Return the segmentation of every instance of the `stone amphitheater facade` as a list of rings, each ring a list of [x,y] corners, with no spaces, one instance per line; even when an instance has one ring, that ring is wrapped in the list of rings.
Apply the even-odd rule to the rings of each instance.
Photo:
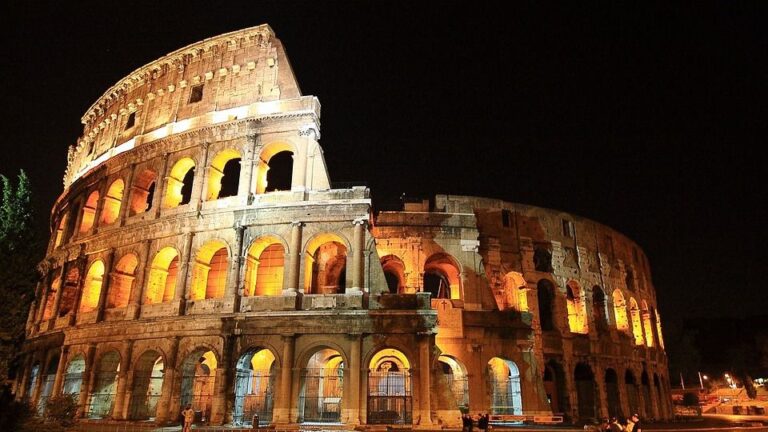
[[[489,412],[507,420],[565,415],[566,421],[639,412],[648,419],[671,417],[667,363],[648,259],[634,242],[604,225],[563,212],[485,198],[439,195],[430,201],[404,203],[403,210],[374,213],[366,186],[332,188],[320,144],[320,104],[316,97],[302,96],[283,47],[269,26],[263,25],[217,36],[188,46],[137,69],[106,92],[83,116],[84,134],[69,150],[63,191],[51,211],[51,237],[30,319],[15,392],[41,409],[49,397],[69,392],[79,400],[79,416],[90,421],[133,421],[176,422],[181,408],[191,403],[201,423],[250,424],[256,414],[263,424],[340,423],[345,425],[405,423],[422,429],[458,425],[461,411]]]

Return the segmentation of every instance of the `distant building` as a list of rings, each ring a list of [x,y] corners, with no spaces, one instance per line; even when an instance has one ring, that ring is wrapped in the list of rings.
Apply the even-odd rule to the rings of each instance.
[[[648,260],[636,243],[608,227],[567,213],[491,199],[439,195],[431,202],[406,202],[403,210],[373,214],[367,187],[332,188],[320,144],[320,101],[301,94],[282,45],[268,26],[262,25],[196,42],[136,70],[108,90],[83,116],[84,134],[69,151],[63,192],[51,211],[51,243],[41,267],[45,275],[30,320],[16,395],[42,406],[48,397],[64,392],[79,395],[81,417],[92,419],[175,421],[182,406],[191,402],[203,422],[249,424],[256,413],[265,424],[307,423],[458,425],[460,409],[511,416],[549,416],[562,413],[570,420],[641,412],[645,418],[670,418],[671,410],[666,357]]]

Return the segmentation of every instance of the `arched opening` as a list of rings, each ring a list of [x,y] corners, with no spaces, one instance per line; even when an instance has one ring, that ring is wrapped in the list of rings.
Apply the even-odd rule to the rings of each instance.
[[[97,206],[99,199],[99,195],[98,191],[93,191],[88,197],[82,209],[81,221],[80,226],[79,233],[86,233],[90,231],[94,224],[94,220]]]
[[[111,280],[107,302],[107,308],[122,308],[127,307],[135,278],[135,273],[138,263],[136,255],[130,253],[125,255],[117,262],[111,275]]]
[[[103,282],[103,277],[105,272],[105,268],[104,264],[100,259],[91,264],[86,275],[79,311],[81,313],[86,313],[91,312],[97,309],[99,304],[99,299]]]
[[[260,156],[260,160],[256,169],[255,188],[257,195],[274,191],[290,190],[292,185],[293,157],[292,147],[284,143],[274,143],[266,147]]]
[[[656,310],[652,309],[653,316],[655,319],[655,323],[656,333],[657,339],[659,343],[659,346],[663,351],[664,347],[664,340],[662,331],[661,320],[660,316]]]
[[[552,263],[552,256],[551,252],[547,249],[543,247],[535,247],[533,257],[535,270],[541,272],[553,272]]]
[[[47,402],[52,393],[59,361],[58,357],[53,357],[49,362],[44,374],[38,401],[37,408],[38,414],[42,415],[45,411]]]
[[[62,317],[67,315],[73,311],[79,289],[80,279],[80,273],[77,267],[73,266],[67,273],[62,291],[59,308],[59,316]]]
[[[166,191],[163,203],[163,208],[173,208],[187,204],[191,201],[191,195],[195,172],[195,162],[190,158],[186,157],[181,159],[176,162],[170,171],[169,175],[166,179]]]
[[[578,363],[575,368],[574,373],[574,377],[576,386],[578,402],[578,417],[582,420],[597,418],[596,395],[596,388],[594,380],[594,375],[589,365],[582,363]]]
[[[668,418],[667,406],[664,399],[663,395],[663,391],[661,387],[661,382],[658,375],[654,373],[653,376],[653,383],[655,390],[656,405],[658,408],[658,414],[663,418]]]
[[[244,296],[273,296],[280,295],[282,291],[284,280],[285,258],[284,247],[275,237],[262,237],[254,242],[249,248],[246,258],[245,285]]]
[[[630,297],[629,307],[632,324],[632,331],[634,336],[634,340],[636,345],[643,345],[644,343],[643,329],[641,320],[640,313],[638,306],[634,298]]]
[[[550,404],[551,409],[553,413],[565,413],[568,409],[568,395],[565,386],[565,374],[562,366],[554,360],[550,360],[545,366],[544,377],[544,386],[547,398]]]
[[[652,322],[651,317],[647,303],[645,300],[641,300],[641,314],[644,330],[646,346],[649,347],[654,347],[654,340],[653,336],[654,330],[654,326]]]
[[[68,225],[68,219],[69,215],[68,212],[63,212],[56,230],[55,238],[54,243],[54,248],[58,247],[63,243],[65,236],[65,232]]]
[[[318,350],[308,361],[306,367],[302,370],[299,407],[299,422],[310,422],[335,423],[340,421],[343,393],[344,365],[343,357],[338,351],[326,348]]]
[[[111,351],[101,357],[94,376],[94,382],[86,411],[89,418],[106,418],[111,417],[115,399],[118,375],[120,368],[120,355],[115,351]]]
[[[588,326],[586,316],[586,311],[583,296],[584,298],[583,291],[579,285],[579,284],[574,281],[569,281],[566,286],[566,295],[568,318],[569,328],[572,333],[586,334],[588,331]]]
[[[652,408],[651,393],[649,377],[647,371],[644,370],[641,375],[641,380],[642,392],[645,410],[644,415],[646,417],[650,417],[652,414]]]
[[[171,247],[165,247],[156,254],[152,262],[143,303],[148,304],[167,302],[173,299],[178,276],[179,262],[179,256],[177,250]]]
[[[368,382],[368,406],[367,411],[369,424],[412,424],[412,395],[410,369],[410,364],[406,356],[399,350],[388,348],[379,351],[373,356],[369,365]]]
[[[629,330],[629,323],[627,313],[627,308],[626,304],[625,299],[622,293],[619,289],[615,289],[612,294],[613,300],[614,315],[617,329],[625,332]]]
[[[394,294],[403,293],[405,289],[405,266],[401,259],[394,255],[386,255],[380,260],[387,284],[388,289],[387,293]]]
[[[215,353],[212,351],[206,351],[201,349],[194,352],[187,356],[182,365],[181,400],[181,406],[185,407],[190,403],[196,414],[196,421],[204,423],[209,423],[215,383],[215,376],[218,363]]]
[[[62,394],[70,394],[75,396],[75,399],[79,401],[79,398],[82,384],[83,374],[85,370],[85,361],[82,355],[77,355],[69,361],[63,380],[62,389]]]
[[[26,392],[24,398],[32,404],[34,404],[33,393],[36,387],[39,377],[41,368],[40,363],[36,361],[31,367],[27,383],[27,387]]]
[[[446,355],[442,355],[437,359],[440,362],[443,374],[451,389],[452,394],[456,402],[457,406],[461,412],[468,412],[469,406],[469,392],[467,372],[465,366],[454,357]]]
[[[162,388],[164,376],[164,362],[162,356],[155,351],[147,351],[142,354],[134,367],[133,383],[129,405],[129,419],[134,420],[143,420],[154,419],[156,415],[157,405],[162,394]]]
[[[206,200],[213,200],[238,195],[238,190],[241,166],[241,156],[236,150],[228,149],[220,152],[214,157],[209,168],[209,174],[206,195]]]
[[[101,223],[106,225],[113,224],[119,217],[124,191],[125,185],[122,179],[117,179],[110,185],[104,198],[103,206],[101,212]]]
[[[593,286],[592,301],[592,308],[594,320],[596,328],[599,332],[605,332],[608,328],[608,323],[606,309],[605,295],[601,287],[597,286]]]
[[[54,310],[55,304],[56,294],[61,288],[61,276],[55,276],[50,285],[47,296],[42,319],[44,320],[48,320],[52,318],[55,312]],[[54,272],[58,273],[58,270],[54,270]]]
[[[430,292],[432,299],[461,299],[461,279],[459,266],[453,257],[444,253],[438,253],[429,257],[426,261],[424,267],[423,292]]]
[[[520,372],[515,362],[497,357],[493,357],[487,364],[488,389],[491,403],[490,410],[490,414],[495,414],[522,415],[522,402]]]
[[[503,287],[503,292],[496,294],[496,302],[500,310],[505,310],[512,309],[521,312],[528,311],[527,289],[527,284],[521,273],[517,272],[509,272],[504,276]]]
[[[553,302],[555,289],[553,283],[546,279],[542,279],[537,284],[538,313],[540,326],[543,331],[549,331],[554,330],[553,313]]]
[[[233,424],[238,425],[252,425],[253,415],[259,415],[259,424],[268,424],[272,421],[273,401],[276,374],[275,369],[276,365],[275,357],[269,349],[253,349],[245,352],[239,359],[236,366],[235,383],[235,397],[233,415]]]
[[[616,371],[609,367],[605,372],[605,378],[606,394],[609,416],[623,417],[620,400],[618,382],[618,377]]]
[[[635,377],[631,370],[627,369],[625,373],[625,390],[627,394],[627,398],[628,406],[630,413],[639,413],[638,394],[638,389]]]
[[[226,244],[222,241],[218,240],[214,240],[207,243],[201,247],[197,254],[193,269],[193,274],[190,300],[196,300],[222,298],[225,292],[226,281],[228,266],[228,252]]]
[[[156,187],[156,182],[157,174],[151,170],[145,170],[136,176],[133,182],[130,201],[129,204],[129,213],[131,216],[142,213],[151,209]]]
[[[347,249],[341,239],[332,234],[323,234],[312,240],[307,246],[305,259],[306,263],[305,274],[305,289],[308,294],[340,294],[345,292],[346,286],[346,267]]]

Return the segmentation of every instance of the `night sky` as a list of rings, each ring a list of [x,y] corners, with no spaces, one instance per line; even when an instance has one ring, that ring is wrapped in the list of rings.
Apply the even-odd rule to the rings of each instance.
[[[2,17],[0,174],[14,175],[21,167],[28,171],[36,191],[38,211],[44,219],[62,187],[67,148],[82,133],[81,115],[104,91],[133,70],[187,44],[233,30],[269,22],[285,46],[303,93],[318,96],[323,106],[322,141],[332,181],[367,181],[378,209],[396,204],[400,194],[428,197],[436,193],[479,195],[564,210],[605,223],[637,241],[649,256],[663,318],[765,315],[768,232],[764,147],[768,94],[768,4],[723,2],[717,5],[695,2],[675,6],[580,2],[559,4],[511,3],[506,11],[478,2],[202,2],[186,1],[54,2],[6,0],[0,8]]]

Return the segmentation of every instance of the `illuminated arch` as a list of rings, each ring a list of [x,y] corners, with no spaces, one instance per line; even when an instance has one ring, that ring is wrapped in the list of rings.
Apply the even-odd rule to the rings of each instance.
[[[156,254],[152,261],[143,302],[146,304],[153,304],[171,301],[174,296],[177,281],[179,266],[179,255],[176,249],[169,247],[165,247]]]
[[[64,212],[59,221],[56,231],[54,244],[54,248],[58,247],[64,242],[65,233],[68,223],[69,211]]]
[[[172,167],[166,180],[166,190],[163,203],[163,208],[174,208],[180,205],[184,205],[189,203],[191,199],[192,184],[193,184],[195,172],[195,163],[193,159],[186,157],[178,160]]]
[[[129,253],[120,258],[115,266],[111,276],[111,280],[107,302],[107,308],[121,308],[127,306],[129,301],[135,278],[135,272],[138,265],[138,258],[134,253]]]
[[[91,264],[86,274],[85,284],[84,282],[82,297],[80,303],[79,312],[84,313],[92,312],[98,308],[100,295],[103,283],[103,279],[105,271],[104,261],[98,260]]]
[[[640,315],[640,311],[638,307],[637,303],[633,297],[630,297],[629,306],[630,314],[632,322],[632,331],[634,339],[636,345],[644,345],[643,328]]]
[[[653,335],[654,331],[652,322],[651,317],[647,303],[645,300],[641,300],[640,307],[641,305],[641,317],[642,319],[645,337],[645,342],[647,347],[654,347],[654,340]]]
[[[392,348],[384,348],[373,355],[369,364],[368,381],[368,424],[389,424],[393,423],[406,424],[412,422],[412,388],[409,358],[399,350]]]
[[[113,224],[119,218],[122,201],[123,198],[125,185],[122,179],[117,179],[110,185],[104,198],[103,206],[101,212],[101,217],[100,222],[106,225]]]
[[[402,260],[395,255],[391,254],[383,257],[380,260],[387,284],[389,293],[393,294],[402,293],[405,291],[405,266]]]
[[[231,196],[236,196],[238,192],[241,156],[239,152],[233,149],[225,149],[220,152],[212,159],[208,174],[208,181],[206,195],[206,200],[214,200]]]
[[[74,308],[80,284],[80,272],[78,268],[73,265],[68,271],[65,279],[59,306],[59,316],[62,317],[71,312]]]
[[[346,263],[348,247],[348,242],[339,235],[334,233],[323,233],[315,236],[307,242],[305,249],[305,292],[309,294],[323,294],[344,293],[346,286]]]
[[[134,178],[131,193],[129,205],[129,212],[130,216],[142,213],[151,209],[156,187],[156,183],[157,173],[149,169],[145,169]]]
[[[213,240],[206,243],[198,250],[193,269],[192,285],[190,292],[190,300],[198,300],[224,297],[228,268],[228,248],[226,243],[220,240]]]
[[[618,289],[614,289],[612,295],[613,301],[614,315],[617,329],[622,331],[629,332],[629,322],[627,312],[627,306],[622,292]]]
[[[94,380],[89,397],[87,417],[92,418],[103,418],[110,417],[113,409],[116,394],[117,380],[120,369],[121,361],[119,353],[115,350],[111,350],[101,356],[97,364],[94,376]]]
[[[452,393],[460,410],[467,410],[469,406],[468,375],[465,365],[453,356],[443,354],[437,358],[442,367],[442,371],[449,384]]]
[[[500,310],[511,308],[518,311],[528,311],[528,304],[526,290],[527,284],[521,273],[516,272],[509,272],[504,276],[502,297],[496,299]]]
[[[216,372],[219,361],[215,352],[204,348],[200,348],[195,350],[185,357],[181,366],[182,377],[181,384],[181,405],[184,406],[191,404],[194,410],[202,413],[202,418],[204,422],[210,421],[210,417],[215,385]]]
[[[253,415],[258,415],[260,423],[269,424],[272,419],[273,397],[275,390],[275,380],[277,375],[275,371],[277,366],[276,357],[270,349],[257,347],[245,351],[239,358],[236,366],[234,391],[235,399],[233,413],[233,424],[238,425],[252,424]]]
[[[299,422],[311,422],[334,423],[341,421],[341,411],[343,395],[344,358],[340,352],[334,349],[321,347],[315,347],[316,351],[309,358],[301,373],[299,417]]]
[[[493,414],[507,414],[518,415],[522,414],[522,404],[520,372],[515,362],[498,357],[493,357],[488,363],[486,369],[491,400],[490,412]]]
[[[249,248],[246,257],[246,268],[245,273],[244,296],[269,296],[280,295],[283,289],[285,260],[285,249],[284,242],[276,236],[268,235],[256,239]]]
[[[78,401],[82,384],[83,374],[85,370],[85,362],[83,354],[77,354],[69,360],[63,379],[62,390],[62,394],[73,394]]]
[[[55,304],[56,293],[63,288],[61,286],[62,281],[61,276],[57,275],[52,281],[49,287],[48,294],[46,297],[46,303],[44,309],[42,320],[47,320],[52,318],[55,312],[54,310]]]
[[[132,369],[133,373],[133,386],[130,394],[129,407],[129,419],[134,420],[147,420],[155,418],[158,403],[162,395],[162,389],[163,385],[165,364],[163,356],[155,350],[147,350],[141,354]]]
[[[462,295],[461,278],[460,272],[461,267],[455,258],[446,253],[441,252],[431,255],[425,262],[424,269],[423,292],[430,292],[433,298],[440,298],[461,299]]]
[[[88,197],[82,209],[81,221],[80,226],[79,233],[86,233],[90,231],[94,224],[94,220],[97,206],[99,199],[99,192],[94,190]]]
[[[280,177],[287,177],[288,183],[291,184],[292,170],[292,165],[289,170],[286,166],[284,172],[277,173],[273,171],[271,174],[267,174],[270,170],[270,163],[273,157],[281,153],[287,153],[292,156],[296,154],[296,150],[290,142],[278,141],[267,144],[262,150],[259,156],[259,161],[256,170],[254,190],[256,191],[256,194],[261,194],[275,190],[275,186],[269,184],[271,179],[276,174]],[[283,182],[287,179],[282,178]]]
[[[576,281],[571,280],[566,283],[566,295],[568,318],[569,328],[571,332],[575,333],[586,334],[588,331],[588,326],[584,301],[584,294],[582,289]]]

